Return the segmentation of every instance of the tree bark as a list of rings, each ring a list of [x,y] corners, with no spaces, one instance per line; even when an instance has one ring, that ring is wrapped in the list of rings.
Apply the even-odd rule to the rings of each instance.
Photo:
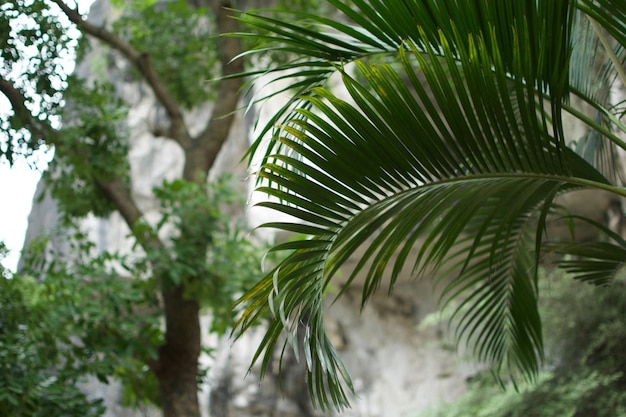
[[[197,394],[198,380],[198,359],[201,345],[199,315],[199,303],[195,300],[185,298],[183,285],[179,285],[169,290],[164,291],[165,316],[166,320],[166,341],[159,351],[159,366],[156,373],[159,383],[162,407],[164,417],[199,417],[200,413]]]
[[[234,119],[243,82],[241,78],[221,79],[217,86],[217,100],[209,121],[198,137],[194,138],[190,146],[185,147],[185,162],[183,176],[186,180],[204,183],[223,145],[227,139]],[[240,39],[233,37],[220,37],[218,43],[221,74],[224,77],[244,72],[243,59],[233,60],[243,51]],[[230,0],[210,0],[210,6],[215,15],[218,34],[233,33],[238,31],[238,24],[231,9],[233,6]]]

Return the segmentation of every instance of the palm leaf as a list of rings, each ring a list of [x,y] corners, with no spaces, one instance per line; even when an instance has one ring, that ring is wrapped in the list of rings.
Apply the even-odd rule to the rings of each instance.
[[[520,2],[506,3],[473,1],[473,7],[460,7],[455,0],[385,2],[376,0],[358,0],[352,8],[340,0],[327,1],[356,25],[345,23],[340,19],[331,19],[301,12],[275,11],[279,18],[267,16],[263,10],[245,13],[239,18],[243,24],[256,27],[268,34],[256,38],[262,41],[256,52],[274,51],[292,54],[294,60],[276,66],[268,71],[251,71],[238,76],[251,76],[253,84],[269,73],[288,73],[282,77],[297,79],[297,86],[292,97],[261,130],[259,139],[275,126],[293,118],[292,110],[304,104],[298,97],[316,87],[323,86],[333,73],[340,71],[348,62],[397,53],[405,40],[411,40],[421,52],[428,50],[435,55],[442,55],[440,39],[455,40],[447,46],[451,54],[457,56],[456,46],[469,48],[468,41],[474,36],[493,33],[492,41],[485,45],[484,54],[499,55],[504,69],[511,74],[537,81],[542,91],[550,90],[552,103],[557,106],[567,95],[567,78],[562,75],[568,67],[567,49],[569,42],[567,26],[569,12],[566,0],[554,0],[550,2],[539,2],[539,7],[533,2]],[[257,101],[268,100],[284,90],[280,87],[275,91],[256,97]],[[314,75],[303,75],[313,64],[317,70]],[[251,154],[259,149],[261,139],[251,147]],[[523,51],[525,60],[513,51]],[[270,153],[274,149],[271,143],[265,150]],[[558,131],[561,127],[557,120],[554,124]],[[232,36],[251,36],[247,34],[232,34]],[[273,146],[281,146],[274,141]]]
[[[562,218],[570,221],[577,220],[584,222],[597,229],[608,241],[577,241],[546,244],[546,250],[565,256],[557,261],[557,265],[571,275],[574,279],[601,286],[610,284],[623,269],[626,264],[626,241],[621,235],[602,224],[584,217],[569,214]]]
[[[361,257],[341,288],[339,297],[360,274],[365,274],[362,304],[385,282],[390,292],[403,270],[422,275],[427,270],[456,272],[456,276],[443,290],[445,300],[461,298],[457,336],[470,342],[479,358],[529,379],[536,375],[542,356],[541,324],[537,311],[536,270],[545,222],[553,196],[570,190],[593,187],[625,194],[567,146],[561,116],[563,108],[576,115],[574,107],[567,104],[571,13],[567,1],[473,2],[474,8],[460,7],[457,1],[406,1],[354,0],[352,9],[339,0],[329,0],[357,26],[305,14],[309,26],[250,13],[241,19],[266,29],[273,44],[262,46],[297,53],[287,68],[279,65],[268,72],[288,78],[281,70],[288,69],[298,84],[297,92],[262,131],[274,130],[270,145],[261,150],[261,136],[252,149],[263,154],[258,189],[271,198],[262,204],[296,220],[266,224],[270,227],[310,235],[307,240],[275,246],[275,250],[291,253],[239,301],[245,308],[236,328],[240,334],[268,311],[274,317],[256,356],[267,366],[274,348],[280,343],[304,346],[312,396],[323,407],[346,406],[351,381],[324,332],[322,297],[327,286],[350,257],[359,252]],[[339,73],[350,100],[342,99],[324,86],[332,73]],[[320,69],[326,59],[328,72],[298,75],[297,68],[306,69],[310,60]],[[354,77],[348,70],[347,62],[354,62]],[[305,327],[302,343],[295,335]],[[286,330],[291,336],[284,340],[281,335]],[[383,64],[381,54],[392,62]]]

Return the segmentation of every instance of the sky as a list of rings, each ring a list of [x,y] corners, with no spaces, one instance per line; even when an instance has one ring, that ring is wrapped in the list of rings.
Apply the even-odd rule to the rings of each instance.
[[[45,168],[52,155],[51,151],[46,154],[42,152],[35,157],[38,168],[34,169],[22,160],[18,160],[11,168],[6,161],[0,161],[0,241],[4,241],[10,252],[7,258],[2,261],[2,265],[11,271],[15,271],[19,258],[19,252],[22,247],[27,225],[28,216],[30,212],[35,188],[41,176],[41,170]],[[95,0],[79,0],[79,10],[84,13]],[[5,97],[0,94],[0,112],[7,112],[10,107]],[[75,4],[70,0],[68,4],[74,8]],[[74,67],[70,61],[67,68]]]
[[[0,206],[0,241],[4,241],[10,252],[7,258],[2,261],[3,266],[14,272],[19,258],[19,252],[23,244],[24,236],[27,226],[27,220],[30,210],[36,185],[42,173],[38,170],[30,168],[24,160],[18,160],[11,169],[6,162],[0,162],[0,195],[2,199]],[[39,159],[43,162],[39,165],[45,169],[47,156],[44,154]]]

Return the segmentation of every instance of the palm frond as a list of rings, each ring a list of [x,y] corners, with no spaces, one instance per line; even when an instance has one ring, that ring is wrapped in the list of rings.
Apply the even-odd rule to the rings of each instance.
[[[261,130],[258,141],[251,147],[251,153],[258,151],[263,136],[278,124],[282,124],[293,117],[292,110],[304,104],[298,96],[310,93],[311,89],[325,85],[332,74],[342,71],[345,65],[358,60],[365,61],[369,58],[393,54],[403,47],[405,41],[409,41],[421,52],[444,56],[441,39],[447,39],[448,57],[458,58],[457,47],[469,49],[471,40],[486,35],[491,40],[481,49],[474,49],[475,53],[485,54],[488,58],[499,56],[500,63],[511,77],[529,80],[542,92],[550,91],[557,138],[561,138],[558,105],[568,96],[568,83],[563,74],[568,67],[568,32],[569,10],[567,0],[554,0],[550,2],[522,2],[506,3],[473,1],[474,8],[459,7],[455,0],[386,2],[378,0],[355,0],[352,7],[340,0],[328,0],[345,18],[331,19],[308,13],[283,11],[278,13],[278,18],[265,15],[263,10],[245,13],[239,18],[244,24],[259,28],[267,34],[256,38],[262,40],[256,52],[275,51],[290,54],[295,59],[263,71],[250,71],[239,76],[252,76],[252,82],[258,81],[260,76],[282,72],[280,79],[288,84],[289,77],[294,80],[292,97]],[[270,99],[285,89],[280,86],[277,90],[258,97],[259,101]],[[265,149],[268,153],[274,150],[272,145],[281,146],[275,142]],[[233,34],[230,36],[251,36],[248,34]]]
[[[607,285],[613,282],[618,273],[623,270],[625,264],[626,254],[626,250],[624,246],[608,242],[579,242],[562,248],[560,252],[572,257],[558,262],[559,266],[576,279],[596,285]]]
[[[578,11],[574,16],[574,20],[572,36],[572,51],[570,61],[570,82],[571,86],[588,97],[606,105],[608,97],[608,91],[616,76],[616,72],[611,70],[612,65],[592,24],[592,22],[588,15]]]
[[[577,220],[585,223],[597,229],[607,240],[603,241],[579,241],[552,243],[546,245],[546,250],[565,256],[555,263],[576,279],[599,286],[606,285],[614,281],[615,277],[621,272],[626,264],[626,240],[619,234],[605,225],[585,217],[568,214],[563,218],[570,221]]]
[[[353,23],[299,14],[271,20],[254,12],[241,18],[249,23],[263,25],[274,48],[297,54],[285,76],[280,65],[267,71],[297,82],[297,92],[262,131],[274,130],[268,148],[260,149],[261,136],[253,149],[265,155],[259,171],[259,189],[271,198],[262,204],[296,220],[266,224],[265,226],[309,235],[309,239],[277,245],[274,250],[291,253],[238,302],[245,308],[236,330],[242,332],[267,311],[273,316],[257,356],[268,366],[272,349],[280,343],[303,345],[309,371],[311,394],[322,407],[346,406],[351,381],[324,332],[322,298],[325,289],[350,257],[359,252],[360,259],[348,274],[339,295],[360,275],[365,275],[362,305],[385,283],[390,291],[403,272],[455,271],[455,278],[444,287],[444,300],[461,298],[457,336],[470,342],[479,358],[530,379],[538,371],[542,355],[541,323],[537,311],[536,270],[546,218],[554,195],[571,190],[594,187],[626,195],[625,191],[613,185],[589,163],[567,147],[561,116],[563,108],[582,118],[567,101],[570,93],[569,74],[571,9],[568,1],[491,2],[473,1],[473,9],[456,1],[411,1],[353,0],[353,8],[339,0],[328,0]],[[350,99],[342,99],[326,86],[331,74],[339,74]],[[311,60],[319,71],[297,75]],[[295,24],[288,17],[305,17],[310,26]],[[600,125],[603,133],[618,141],[618,136]],[[347,62],[353,62],[355,74],[347,70]],[[306,334],[302,342],[296,336],[298,330]],[[381,53],[393,62],[381,62]],[[285,329],[291,337],[280,339]]]

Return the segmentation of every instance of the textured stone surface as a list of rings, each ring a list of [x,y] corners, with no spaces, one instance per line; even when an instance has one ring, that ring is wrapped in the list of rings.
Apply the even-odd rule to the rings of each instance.
[[[353,379],[359,397],[352,399],[352,408],[342,412],[341,416],[360,417],[395,417],[406,416],[435,403],[454,399],[464,391],[467,378],[475,373],[476,367],[462,362],[459,356],[449,349],[439,325],[420,327],[421,320],[432,308],[432,290],[423,282],[412,281],[398,285],[396,295],[388,298],[385,293],[377,294],[363,311],[359,310],[360,296],[358,289],[351,290],[327,311],[327,324],[330,335]],[[260,385],[256,383],[257,368],[243,380],[247,366],[261,335],[259,330],[230,346],[226,345],[217,359],[213,392],[213,417],[292,416],[318,416],[307,405],[304,369],[288,355],[286,373],[282,376],[285,392],[282,399],[276,388],[280,381],[277,373],[271,372]]]

